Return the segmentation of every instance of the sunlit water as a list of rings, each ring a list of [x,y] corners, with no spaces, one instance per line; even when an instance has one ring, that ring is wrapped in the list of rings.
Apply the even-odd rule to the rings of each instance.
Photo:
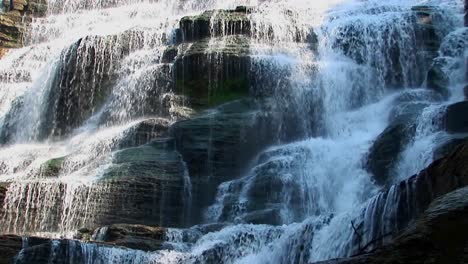
[[[273,80],[271,89],[279,109],[283,107],[299,116],[305,136],[302,140],[285,145],[273,146],[262,152],[247,173],[241,177],[221,184],[212,205],[204,209],[205,223],[224,223],[228,226],[218,231],[206,234],[191,229],[170,231],[167,242],[175,249],[151,253],[79,243],[67,245],[74,248],[87,263],[190,263],[209,262],[240,263],[304,263],[349,255],[353,253],[351,222],[364,210],[371,241],[373,233],[373,206],[380,198],[375,196],[380,190],[365,167],[366,157],[373,142],[388,125],[402,95],[408,93],[423,94],[413,100],[424,105],[416,120],[416,133],[401,154],[392,172],[394,183],[405,179],[432,163],[434,149],[452,137],[442,130],[439,121],[447,104],[463,100],[466,49],[457,53],[451,43],[453,39],[466,39],[466,29],[461,29],[462,1],[337,1],[194,1],[156,1],[98,0],[62,1],[49,1],[48,17],[35,19],[26,38],[27,47],[9,52],[0,62],[0,124],[2,128],[18,102],[27,105],[14,114],[16,130],[10,136],[10,141],[0,149],[0,182],[11,182],[3,207],[0,230],[16,234],[34,234],[49,237],[65,236],[85,225],[102,209],[96,201],[107,191],[105,186],[96,184],[110,165],[119,142],[137,124],[145,118],[146,103],[151,84],[166,77],[161,59],[165,48],[173,43],[171,37],[181,17],[200,13],[204,10],[234,8],[241,5],[259,6],[249,17],[253,23],[250,50],[253,64],[262,65],[278,73],[278,80]],[[44,136],[41,131],[45,121],[44,113],[54,74],[63,62],[64,54],[77,40],[87,36],[84,47],[93,48],[100,57],[93,66],[96,72],[95,79],[110,73],[116,80],[107,101],[65,139],[55,139],[52,132]],[[420,4],[439,5],[441,23],[437,29],[443,40],[437,56],[448,61],[445,66],[450,78],[450,96],[446,101],[424,97],[424,79],[430,65],[420,64],[425,57],[417,52],[416,34],[411,7]],[[150,113],[172,124],[193,114],[179,97],[162,85],[155,100],[161,105],[169,99],[171,105]],[[65,157],[64,165],[56,179],[41,179],[41,166],[48,160]],[[251,217],[269,210],[279,212],[274,225],[246,224]],[[191,205],[191,177],[184,168],[184,204]],[[212,50],[226,45],[228,37],[218,42],[212,41],[209,46]],[[317,33],[318,41],[313,49],[309,44],[312,32]],[[180,232],[190,232],[193,241],[184,241]],[[393,213],[391,197],[385,207],[386,213]],[[273,196],[261,197],[266,188]],[[99,36],[117,36],[100,41]],[[399,53],[398,62],[393,58],[395,51]],[[391,228],[392,223],[386,223],[383,230]],[[34,212],[36,218],[23,217]],[[63,212],[55,211],[58,203]],[[60,247],[59,241],[51,246]]]

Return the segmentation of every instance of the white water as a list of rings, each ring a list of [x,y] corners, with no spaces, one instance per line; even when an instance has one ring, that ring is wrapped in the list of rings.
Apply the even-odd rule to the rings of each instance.
[[[259,11],[252,13],[253,31],[251,50],[253,63],[265,64],[279,72],[286,72],[284,79],[273,80],[276,99],[301,117],[303,130],[310,131],[315,124],[314,136],[290,144],[272,147],[259,154],[258,162],[241,178],[221,184],[214,204],[206,209],[206,221],[211,222],[227,222],[229,226],[219,231],[197,236],[190,244],[172,237],[175,249],[152,253],[112,248],[100,248],[90,244],[80,245],[87,263],[188,263],[216,261],[227,263],[306,263],[350,254],[352,233],[350,222],[378,191],[364,165],[366,155],[374,140],[387,126],[397,98],[409,89],[418,88],[421,77],[415,70],[429,65],[418,65],[413,26],[410,22],[410,8],[417,4],[431,3],[441,6],[450,25],[443,28],[453,30],[460,25],[461,1],[344,1],[203,1],[105,1],[49,1],[49,17],[35,20],[27,39],[28,46],[10,53],[0,61],[0,125],[14,102],[24,95],[26,110],[19,115],[20,129],[14,136],[13,144],[0,148],[0,181],[12,182],[7,193],[2,221],[5,232],[23,234],[50,231],[64,235],[81,227],[103,208],[93,207],[97,194],[106,192],[105,186],[94,186],[111,162],[117,143],[141,118],[151,84],[163,76],[158,75],[164,65],[160,60],[172,32],[182,16],[217,8],[233,8],[240,5],[260,5]],[[103,107],[65,139],[38,140],[38,132],[52,74],[60,61],[60,54],[79,38],[87,36],[106,36],[115,34],[119,37],[95,47],[104,58],[98,61],[97,70],[106,57],[117,58],[128,41],[130,53],[121,60],[117,59],[104,69],[118,77],[110,96]],[[434,148],[451,138],[437,126],[437,119],[448,104],[462,100],[465,66],[459,67],[460,55],[446,54],[454,49],[445,41],[438,56],[449,58],[450,86],[451,97],[444,102],[423,101],[428,104],[417,118],[416,135],[406,147],[393,171],[397,182],[418,172],[431,162]],[[172,99],[170,110],[152,113],[173,122],[190,116],[193,110],[185,108],[182,100],[162,86],[156,100]],[[65,157],[65,165],[57,179],[38,179],[42,165],[50,159]],[[279,211],[279,226],[247,224],[249,217],[272,207]],[[192,184],[186,168],[183,177],[185,203],[190,205]],[[259,184],[276,183],[281,189],[272,187],[268,197],[257,198]],[[314,52],[305,41],[313,28],[319,38],[318,51]],[[389,48],[396,48],[400,53],[399,61],[394,66]],[[344,52],[335,45],[351,39],[349,52]],[[21,218],[21,214],[40,209],[36,219]],[[398,81],[388,76],[397,71],[401,73]],[[53,212],[59,204],[64,210],[59,214]],[[464,32],[459,29],[451,34],[456,37]],[[127,40],[129,30],[137,32]],[[356,37],[346,34],[360,32]],[[272,36],[262,33],[271,30]],[[317,121],[311,125],[309,118]]]

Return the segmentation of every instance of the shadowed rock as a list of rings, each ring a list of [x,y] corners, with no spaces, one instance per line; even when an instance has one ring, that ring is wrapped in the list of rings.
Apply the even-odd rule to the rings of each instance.
[[[320,264],[388,264],[399,263],[412,264],[429,263],[434,264],[463,263],[467,263],[468,259],[467,251],[468,247],[468,188],[466,187],[461,189],[454,191],[433,201],[419,219],[389,245],[378,249],[371,253],[345,259],[320,262]]]

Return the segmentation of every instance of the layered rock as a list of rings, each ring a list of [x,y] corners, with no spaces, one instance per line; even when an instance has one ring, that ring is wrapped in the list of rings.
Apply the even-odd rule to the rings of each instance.
[[[371,253],[357,256],[351,258],[345,259],[320,262],[322,264],[375,264],[405,263],[409,264],[426,263],[443,264],[450,263],[466,263],[468,259],[467,251],[468,247],[468,204],[468,188],[466,187],[452,192],[437,199],[430,204],[428,208],[417,221],[402,234],[394,240],[392,244],[378,249]]]
[[[163,228],[138,225],[118,224],[102,227],[94,231],[93,239],[94,241],[103,242],[117,246],[146,251],[155,251],[161,249],[163,244],[166,239],[166,230]]]
[[[7,0],[2,0],[4,12],[0,14],[0,59],[9,49],[18,48],[23,45],[23,33],[24,33],[28,23],[31,21],[32,17],[42,16],[46,14],[47,6],[45,0],[15,0],[11,1]],[[10,2],[12,2],[13,6],[10,6]]]
[[[380,194],[374,198],[362,212],[361,217],[352,224],[356,228],[353,239],[355,247],[353,251],[355,253],[371,250],[394,238],[404,230],[412,220],[416,219],[421,216],[433,200],[457,189],[468,186],[468,164],[465,162],[468,157],[468,144],[464,143],[456,148],[452,153],[432,163],[429,167],[405,181],[393,186],[387,191]]]
[[[258,151],[265,147],[277,138],[274,134],[275,123],[269,123],[270,120],[262,116],[258,104],[251,100],[240,100],[223,105],[198,117],[177,123],[171,129],[178,149],[187,165],[188,171],[192,181],[194,194],[193,199],[195,208],[202,208],[213,200],[217,187],[220,183],[241,175]]]
[[[188,42],[200,40],[205,38],[232,35],[249,35],[251,31],[251,23],[247,15],[251,10],[247,7],[238,7],[233,10],[214,10],[206,11],[200,15],[184,17],[180,22],[180,30],[177,37],[178,42]]]
[[[205,39],[189,45],[182,45],[180,54],[176,59],[174,68],[175,84],[175,91],[188,97],[191,105],[196,108],[213,106],[248,96],[250,89],[249,79],[250,73],[249,39],[241,36],[233,36],[219,39]]]

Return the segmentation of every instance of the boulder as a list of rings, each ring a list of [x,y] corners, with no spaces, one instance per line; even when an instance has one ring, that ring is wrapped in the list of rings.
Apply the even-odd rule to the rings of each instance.
[[[450,133],[468,133],[468,104],[467,100],[462,102],[456,103],[447,107],[446,113],[443,117],[443,124],[446,131]]]
[[[415,127],[413,124],[403,123],[397,123],[389,126],[380,134],[370,149],[367,159],[367,168],[374,176],[376,183],[382,186],[387,186],[392,183],[391,173],[393,168],[398,160],[399,156],[402,152],[413,136],[415,132]]]
[[[100,242],[103,242],[114,245],[128,248],[146,251],[153,251],[160,250],[166,238],[166,230],[163,228],[138,225],[118,224],[98,228],[94,233],[93,240]]]

